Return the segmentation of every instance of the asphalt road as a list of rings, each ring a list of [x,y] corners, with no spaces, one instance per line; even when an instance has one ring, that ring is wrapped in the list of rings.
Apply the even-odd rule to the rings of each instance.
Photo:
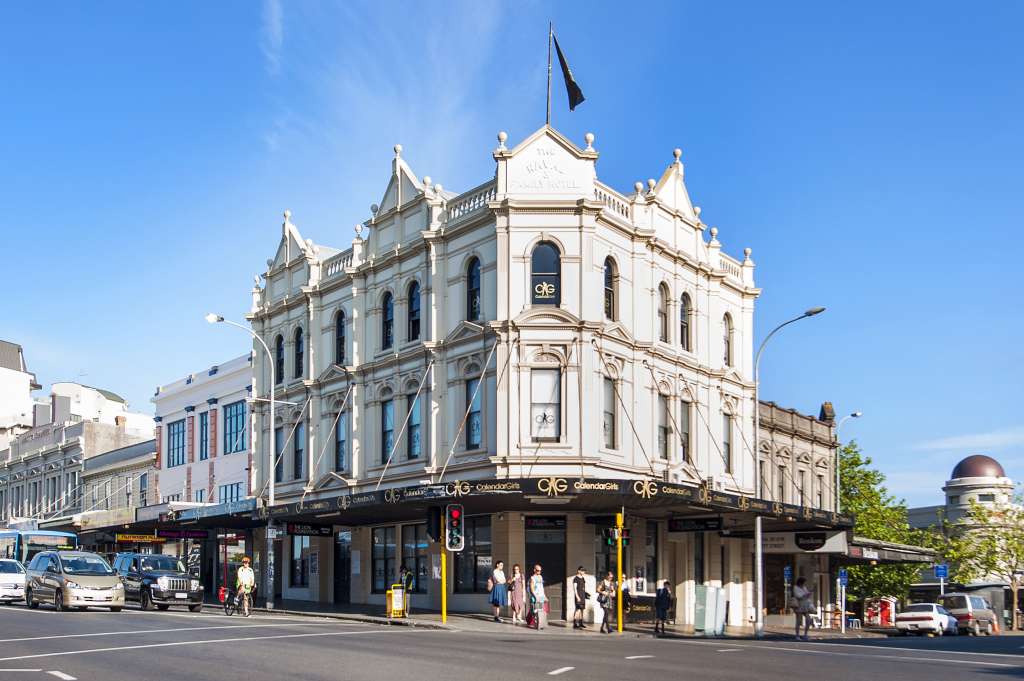
[[[559,681],[622,681],[696,678],[705,681],[788,681],[813,677],[835,680],[866,681],[876,678],[907,680],[1024,678],[1024,637],[860,640],[837,642],[659,639],[649,637],[585,634],[554,628],[542,632],[487,629],[448,631],[355,623],[319,618],[280,616],[226,617],[212,609],[194,615],[184,610],[145,612],[129,609],[117,614],[99,611],[59,613],[44,606],[37,610],[8,605],[0,608],[0,680],[35,681],[93,681],[236,681],[278,681],[291,678],[331,681],[508,681],[559,676]]]

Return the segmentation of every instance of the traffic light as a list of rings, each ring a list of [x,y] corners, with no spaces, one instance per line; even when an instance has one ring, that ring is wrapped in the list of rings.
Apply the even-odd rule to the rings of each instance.
[[[430,539],[435,542],[440,542],[442,537],[441,520],[441,508],[436,506],[428,508],[427,534]]]
[[[464,510],[462,505],[458,504],[451,504],[446,506],[446,548],[450,551],[462,551],[465,545],[464,534]]]
[[[630,542],[630,530],[627,528],[623,528],[619,531],[621,532],[622,544],[624,546],[628,546]]]
[[[602,538],[606,546],[614,546],[616,543],[615,532],[614,528],[602,528]]]

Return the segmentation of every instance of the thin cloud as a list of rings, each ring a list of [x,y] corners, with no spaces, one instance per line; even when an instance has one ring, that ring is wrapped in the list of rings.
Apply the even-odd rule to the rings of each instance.
[[[1015,426],[1008,428],[998,429],[987,432],[946,437],[926,441],[916,444],[913,448],[920,451],[980,450],[993,449],[1015,446],[1024,444],[1024,426]]]
[[[265,58],[267,71],[272,75],[280,74],[281,56],[284,36],[283,19],[283,9],[279,0],[264,0],[262,14],[262,33],[260,46]]]

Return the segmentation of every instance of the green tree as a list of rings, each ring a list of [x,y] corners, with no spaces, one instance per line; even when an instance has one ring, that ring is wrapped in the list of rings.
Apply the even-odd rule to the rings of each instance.
[[[855,440],[840,448],[840,498],[842,510],[855,515],[854,534],[859,537],[913,545],[930,545],[934,540],[929,539],[924,532],[912,529],[908,524],[906,503],[892,496],[884,485],[885,475],[871,466],[873,460],[862,453]],[[911,584],[917,580],[921,569],[921,564],[893,564],[889,565],[861,565],[848,567],[849,583],[847,594],[849,599],[857,600],[872,596],[893,596],[906,598]]]

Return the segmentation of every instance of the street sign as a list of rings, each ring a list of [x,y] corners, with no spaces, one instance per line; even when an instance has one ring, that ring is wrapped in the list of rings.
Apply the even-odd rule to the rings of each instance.
[[[846,569],[839,569],[839,579],[841,586],[845,587],[848,586],[848,574]]]
[[[784,565],[784,582],[792,582],[792,565]]]
[[[948,564],[939,564],[934,566],[935,576],[938,579],[944,579],[948,578]]]

